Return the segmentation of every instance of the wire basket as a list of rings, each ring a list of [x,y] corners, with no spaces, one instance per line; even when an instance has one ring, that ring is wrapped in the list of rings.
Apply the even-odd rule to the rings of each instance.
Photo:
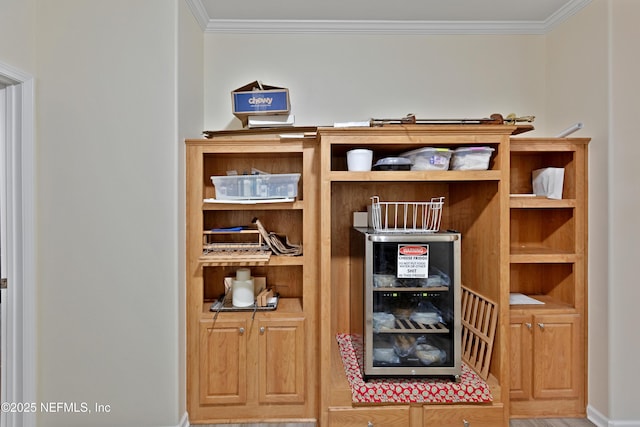
[[[373,227],[376,232],[398,232],[413,233],[438,232],[440,227],[444,197],[433,198],[428,202],[408,202],[404,201],[394,202],[381,202],[378,196],[372,196],[371,217]]]

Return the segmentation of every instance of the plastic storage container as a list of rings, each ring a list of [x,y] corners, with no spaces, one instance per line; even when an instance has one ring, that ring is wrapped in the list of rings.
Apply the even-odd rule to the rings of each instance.
[[[212,176],[211,179],[215,187],[216,193],[216,199],[225,200],[278,199],[297,198],[298,187],[298,183],[300,176],[299,172],[294,174],[267,174],[245,175],[217,176]]]
[[[373,170],[387,171],[400,170],[410,170],[412,166],[412,163],[410,159],[403,157],[387,157],[377,161],[373,166]]]
[[[373,155],[373,151],[368,149],[354,149],[347,152],[347,166],[349,171],[370,171],[372,163]]]
[[[438,148],[426,147],[406,152],[401,154],[401,156],[410,159],[413,164],[411,170],[419,171],[422,170],[448,170],[451,156],[452,153],[450,149],[446,148]]]
[[[488,168],[492,153],[494,149],[490,147],[465,147],[454,150],[451,160],[451,170],[487,170]]]

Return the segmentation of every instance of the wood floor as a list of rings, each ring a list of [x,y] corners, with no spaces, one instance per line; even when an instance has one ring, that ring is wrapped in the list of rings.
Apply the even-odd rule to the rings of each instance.
[[[596,425],[585,419],[578,419],[566,418],[564,419],[533,419],[511,420],[510,423],[510,427],[594,427]]]
[[[566,419],[532,419],[510,420],[510,427],[595,427],[594,424],[585,419],[564,418]],[[265,423],[259,423],[257,424],[216,424],[197,426],[198,427],[315,427],[315,423],[281,423],[277,424]]]
[[[198,425],[192,427],[316,427],[316,423],[255,423],[251,424],[220,424]]]

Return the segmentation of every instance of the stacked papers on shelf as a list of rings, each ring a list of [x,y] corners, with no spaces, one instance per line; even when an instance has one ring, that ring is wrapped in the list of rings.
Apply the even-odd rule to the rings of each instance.
[[[544,302],[535,299],[521,293],[511,293],[510,296],[510,305],[517,305],[538,304],[544,304]]]

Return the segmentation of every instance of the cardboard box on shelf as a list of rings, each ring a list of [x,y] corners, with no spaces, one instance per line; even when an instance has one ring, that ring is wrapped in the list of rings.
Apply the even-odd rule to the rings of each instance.
[[[247,125],[249,116],[261,115],[288,114],[290,110],[289,92],[287,88],[283,88],[264,84],[258,81],[255,81],[236,89],[231,92],[232,98],[232,113],[242,121],[243,126]]]

